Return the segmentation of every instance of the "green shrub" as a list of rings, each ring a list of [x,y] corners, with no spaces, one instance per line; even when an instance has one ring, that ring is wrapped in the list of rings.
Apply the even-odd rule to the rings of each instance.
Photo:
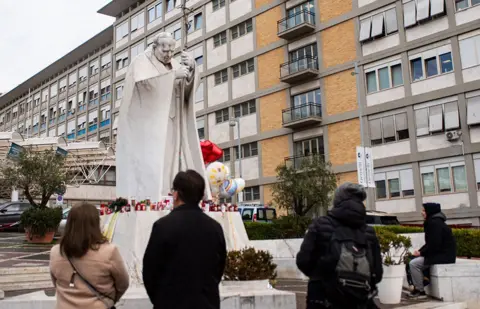
[[[404,263],[404,259],[412,245],[409,237],[396,234],[396,233],[387,229],[377,229],[376,231],[379,242],[382,259],[383,264],[388,266],[391,265],[399,265]],[[397,260],[393,258],[392,253],[398,253],[400,250],[400,256]],[[394,252],[391,252],[393,248]]]
[[[457,245],[457,256],[470,258],[474,257],[476,258],[480,257],[480,230],[466,229],[453,229],[453,233],[455,237]]]
[[[289,216],[283,216],[269,223],[245,222],[245,227],[250,240],[284,239],[297,238],[303,238],[308,228],[312,221],[312,219],[307,217]]]
[[[114,212],[118,212],[121,211],[122,207],[127,206],[128,204],[128,200],[124,198],[119,197],[114,201],[110,203],[108,207]],[[135,206],[134,204],[133,207]]]
[[[33,206],[22,213],[20,221],[21,225],[28,231],[33,235],[44,236],[47,232],[56,231],[62,219],[63,211],[61,207],[50,208],[46,207],[37,207]]]
[[[253,248],[248,248],[238,251],[230,251],[227,256],[226,266],[224,272],[224,280],[236,281],[259,280],[274,280],[276,277],[276,266],[273,262],[273,257],[268,251],[256,250]]]

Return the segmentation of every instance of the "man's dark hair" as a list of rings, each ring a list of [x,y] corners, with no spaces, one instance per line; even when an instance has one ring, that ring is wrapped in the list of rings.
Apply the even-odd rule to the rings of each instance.
[[[188,170],[184,172],[182,171],[177,174],[173,182],[173,190],[177,191],[178,195],[181,200],[187,204],[198,204],[202,199],[204,195],[205,187],[205,180],[200,174],[193,170]]]

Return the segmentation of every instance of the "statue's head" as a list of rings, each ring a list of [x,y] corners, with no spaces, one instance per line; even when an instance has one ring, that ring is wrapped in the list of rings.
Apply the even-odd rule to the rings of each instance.
[[[154,54],[159,61],[165,64],[170,63],[174,53],[176,42],[172,35],[172,34],[166,32],[162,32],[154,37],[153,44],[153,50]]]

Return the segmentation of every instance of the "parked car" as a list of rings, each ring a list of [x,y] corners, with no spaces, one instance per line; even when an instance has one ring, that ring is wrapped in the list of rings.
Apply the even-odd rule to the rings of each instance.
[[[397,217],[391,214],[385,212],[375,211],[367,211],[367,216],[366,220],[368,225],[400,225],[400,222],[399,222]]]
[[[270,222],[277,218],[276,209],[263,206],[264,205],[242,205],[237,208],[244,222]]]
[[[61,221],[57,231],[57,234],[62,235],[64,234],[67,221],[68,216],[71,209],[71,207],[68,207],[63,210],[62,220]],[[99,216],[101,211],[100,206],[96,205],[98,206],[96,206],[99,212]]]
[[[23,227],[20,224],[20,218],[22,213],[31,207],[30,203],[26,202],[7,202],[0,205],[0,231],[5,230],[14,230],[23,231]]]

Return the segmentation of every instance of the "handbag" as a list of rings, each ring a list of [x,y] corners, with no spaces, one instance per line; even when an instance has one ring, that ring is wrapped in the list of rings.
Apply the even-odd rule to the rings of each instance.
[[[87,286],[104,305],[105,305],[106,309],[116,309],[115,305],[114,305],[110,307],[104,300],[104,298],[107,298],[111,300],[115,303],[115,300],[109,296],[105,294],[100,292],[87,280],[79,273],[74,265],[70,259],[71,258],[67,258],[74,271],[70,282],[70,287],[74,287],[74,276],[77,275]]]

